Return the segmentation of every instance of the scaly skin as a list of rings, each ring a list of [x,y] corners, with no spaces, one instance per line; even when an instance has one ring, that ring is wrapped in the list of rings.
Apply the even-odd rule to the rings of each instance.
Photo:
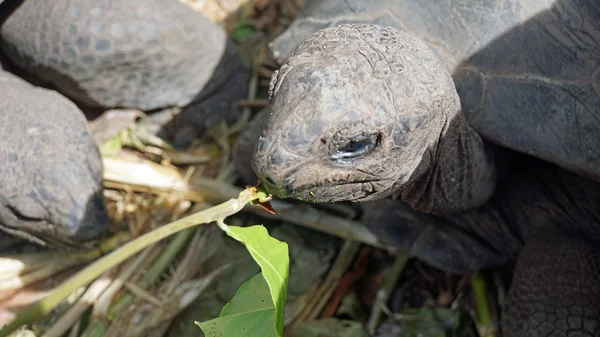
[[[403,30],[424,41],[452,74],[460,97],[463,112],[469,125],[483,138],[506,147],[556,164],[600,182],[600,157],[598,138],[589,136],[600,133],[600,63],[600,2],[588,0],[463,0],[459,1],[437,0],[306,0],[306,4],[290,27],[273,41],[270,47],[277,60],[283,64],[301,42],[320,29],[346,23],[374,24]],[[361,89],[373,95],[379,95],[366,86],[359,85]]]
[[[441,268],[460,273],[468,273],[516,259],[518,263],[502,320],[503,336],[600,336],[600,206],[599,184],[548,163],[519,156],[484,142],[465,121],[452,78],[429,48],[410,35],[391,28],[368,25],[341,25],[320,31],[305,41],[273,77],[270,112],[255,149],[252,167],[269,191],[283,198],[290,197],[312,202],[369,201],[364,221],[381,234],[412,254]],[[515,156],[504,180],[498,181],[507,168],[500,166]],[[391,195],[401,200],[382,199]]]
[[[273,77],[271,89],[271,108],[273,112],[266,122],[253,159],[253,169],[271,191],[280,198],[295,197],[308,201],[331,202],[344,200],[363,201],[379,199],[395,193],[415,209],[428,213],[439,214],[464,210],[483,204],[493,192],[496,184],[496,174],[493,154],[477,134],[467,125],[460,111],[460,103],[450,74],[424,43],[408,34],[395,29],[368,25],[337,27],[321,31],[302,43],[296,52]],[[377,146],[367,155],[351,159],[331,159],[330,155],[349,142],[369,135],[376,137]]]
[[[517,259],[517,265],[502,315],[503,336],[568,336],[574,335],[591,337],[600,336],[600,225],[600,188],[599,184],[549,164],[517,156],[505,179],[499,183],[497,191],[485,205],[462,213],[437,217],[427,216],[396,200],[384,199],[365,204],[363,221],[384,240],[389,241],[410,254],[444,270],[464,274],[499,265]]]

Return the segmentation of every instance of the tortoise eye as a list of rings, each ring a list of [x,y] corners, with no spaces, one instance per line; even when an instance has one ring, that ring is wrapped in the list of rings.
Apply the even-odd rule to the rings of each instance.
[[[367,153],[375,147],[377,143],[377,135],[371,135],[367,136],[361,136],[349,141],[345,143],[341,146],[337,148],[335,152],[330,155],[330,159],[336,160],[354,158],[358,157]]]

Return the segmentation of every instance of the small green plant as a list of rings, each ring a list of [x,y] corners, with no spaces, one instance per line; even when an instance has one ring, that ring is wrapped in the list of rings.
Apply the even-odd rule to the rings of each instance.
[[[53,290],[48,296],[31,305],[17,316],[13,321],[0,330],[0,337],[6,337],[21,327],[49,314],[54,309],[75,290],[90,283],[107,270],[117,265],[148,246],[187,228],[216,221],[220,228],[230,236],[244,245],[261,268],[261,272],[242,285],[234,297],[223,309],[219,317],[204,323],[197,323],[208,336],[232,337],[245,336],[269,337],[273,336],[282,337],[284,310],[287,297],[287,284],[289,276],[289,257],[287,244],[271,237],[263,226],[240,227],[228,226],[222,221],[227,217],[241,211],[247,203],[259,204],[268,211],[272,211],[268,202],[270,198],[266,193],[255,187],[249,187],[242,191],[237,199],[232,199],[210,208],[155,229],[127,243],[91,264]]]
[[[207,337],[219,336],[226,337],[248,336],[267,337],[283,337],[284,312],[287,295],[287,287],[289,276],[289,256],[287,244],[271,237],[263,226],[239,227],[228,226],[222,221],[218,221],[219,227],[231,237],[245,245],[251,255],[261,268],[261,272],[243,284],[233,298],[222,310],[218,318],[197,324],[203,330]]]

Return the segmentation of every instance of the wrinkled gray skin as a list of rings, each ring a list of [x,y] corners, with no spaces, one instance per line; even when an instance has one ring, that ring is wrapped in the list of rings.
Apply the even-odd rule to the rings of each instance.
[[[160,135],[171,140],[178,146],[186,146],[213,122],[223,118],[231,123],[236,121],[240,111],[235,105],[235,101],[246,96],[249,72],[236,48],[228,39],[223,29],[177,1],[147,0],[110,0],[88,1],[60,0],[26,0],[12,10],[0,27],[0,51],[13,69],[56,90],[83,108],[135,108],[149,112],[166,107],[182,107],[182,113],[159,131]],[[0,116],[4,121],[0,126],[0,176],[3,182],[0,187],[0,228],[11,234],[26,237],[38,243],[58,247],[77,246],[99,236],[107,227],[107,217],[101,191],[102,165],[81,110],[62,95],[23,84],[2,91]],[[28,133],[34,124],[40,131]]]
[[[517,259],[517,265],[502,317],[503,336],[600,336],[600,157],[596,149],[600,140],[600,4],[593,1],[524,1],[504,3],[483,0],[463,2],[422,2],[407,0],[365,2],[329,0],[310,4],[305,15],[272,45],[283,61],[286,43],[294,46],[313,32],[330,25],[304,40],[273,78],[269,110],[252,161],[254,171],[269,190],[280,197],[316,202],[366,201],[364,220],[385,240],[392,241],[412,255],[448,271],[468,273]],[[337,25],[337,22],[374,22],[381,25]]]

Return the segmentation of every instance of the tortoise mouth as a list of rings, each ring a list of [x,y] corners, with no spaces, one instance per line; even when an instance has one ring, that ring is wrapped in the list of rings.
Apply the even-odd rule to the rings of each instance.
[[[324,184],[316,184],[295,188],[293,193],[287,194],[286,198],[296,199],[301,201],[314,203],[337,202],[349,201],[354,202],[358,202],[369,199],[374,194],[378,193],[380,189],[376,188],[376,183],[381,180],[372,179],[374,180],[359,180],[343,182],[336,182]]]

